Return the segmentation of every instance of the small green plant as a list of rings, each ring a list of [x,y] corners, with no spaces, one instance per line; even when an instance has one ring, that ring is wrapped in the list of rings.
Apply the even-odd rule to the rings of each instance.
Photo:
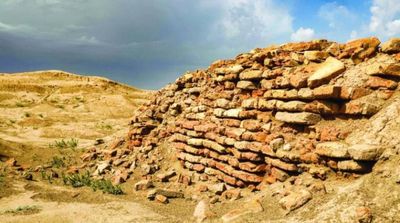
[[[109,180],[98,180],[92,182],[91,187],[95,192],[97,189],[103,191],[103,192],[115,195],[123,194],[122,188],[118,185],[113,185],[111,181]]]
[[[18,207],[15,209],[6,210],[4,213],[9,214],[33,214],[37,213],[41,211],[41,209],[40,207],[35,205],[30,205],[32,206],[26,205],[28,206],[22,206]]]
[[[115,195],[123,194],[123,192],[122,188],[118,185],[113,185],[111,181],[109,180],[95,180],[90,177],[90,173],[87,171],[86,173],[82,174],[78,174],[66,175],[62,174],[63,183],[66,185],[70,185],[73,187],[81,187],[86,186],[91,187],[94,191],[99,190],[104,191],[102,192],[107,193]]]
[[[78,147],[79,141],[76,139],[73,138],[69,140],[65,140],[63,139],[59,141],[56,140],[53,144],[49,144],[50,149],[51,148],[55,147],[61,149],[70,148],[74,149]]]
[[[51,174],[47,174],[47,172],[43,170],[40,171],[42,180],[47,180],[51,185],[53,182],[53,176]]]
[[[55,156],[52,158],[51,165],[52,167],[59,168],[64,167],[66,166],[63,158],[57,157],[59,156]]]
[[[90,186],[92,182],[92,181],[90,177],[90,173],[88,171],[84,174],[78,174],[66,175],[62,174],[63,181],[65,185],[72,185],[70,186],[74,187]]]
[[[97,124],[97,128],[104,130],[111,130],[114,128],[109,124],[108,124],[101,122],[103,123]]]

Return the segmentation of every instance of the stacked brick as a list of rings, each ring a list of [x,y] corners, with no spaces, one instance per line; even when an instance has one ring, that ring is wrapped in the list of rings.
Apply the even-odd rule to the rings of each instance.
[[[240,187],[285,180],[289,177],[307,171],[319,177],[325,177],[323,169],[347,172],[368,172],[380,154],[381,148],[376,145],[353,145],[345,140],[352,130],[346,123],[361,124],[382,109],[396,90],[400,76],[400,39],[393,39],[381,45],[377,38],[365,38],[342,44],[322,40],[298,43],[291,43],[280,46],[254,50],[248,53],[238,55],[235,59],[216,61],[207,69],[188,73],[158,92],[151,103],[139,109],[132,122],[132,127],[126,142],[129,151],[137,151],[145,147],[150,150],[167,141],[183,166],[206,177],[215,178],[230,185]],[[140,161],[147,162],[144,156]]]

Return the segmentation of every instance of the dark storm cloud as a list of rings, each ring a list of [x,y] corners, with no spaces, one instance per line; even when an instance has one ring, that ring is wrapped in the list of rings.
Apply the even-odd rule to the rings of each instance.
[[[45,69],[60,69],[72,72],[105,76],[144,88],[158,88],[172,81],[186,71],[208,66],[214,59],[232,57],[237,53],[273,42],[290,34],[292,20],[286,9],[269,0],[234,0],[218,1],[208,0],[198,1],[176,0],[169,1],[161,0],[144,1],[130,0],[3,0],[0,4],[0,72],[10,72]]]

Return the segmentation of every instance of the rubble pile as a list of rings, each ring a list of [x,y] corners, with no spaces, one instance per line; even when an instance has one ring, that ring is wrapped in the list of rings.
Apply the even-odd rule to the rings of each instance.
[[[207,69],[187,73],[155,94],[151,102],[136,111],[131,123],[131,129],[126,138],[119,139],[102,149],[96,147],[82,156],[85,163],[82,168],[93,167],[96,175],[110,174],[116,184],[125,181],[138,170],[143,179],[136,188],[149,188],[151,183],[147,181],[153,173],[157,175],[159,182],[168,182],[171,177],[186,186],[194,182],[222,182],[230,187],[248,188],[260,190],[265,186],[286,180],[304,173],[323,180],[331,174],[360,174],[369,173],[384,148],[378,144],[356,143],[350,137],[354,129],[360,128],[369,121],[372,116],[388,105],[397,88],[400,77],[400,39],[392,39],[382,45],[377,38],[372,37],[352,41],[345,44],[319,40],[309,42],[293,43],[253,50],[239,55],[233,59],[216,61]],[[163,166],[163,162],[173,159],[179,160],[183,168],[191,171],[192,175],[183,175]],[[152,197],[165,203],[164,195],[159,196],[153,191]],[[305,192],[303,197],[308,199],[309,195]]]

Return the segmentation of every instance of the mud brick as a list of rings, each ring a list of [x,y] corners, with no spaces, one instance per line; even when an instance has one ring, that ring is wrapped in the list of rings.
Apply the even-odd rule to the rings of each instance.
[[[262,110],[263,111],[267,111],[274,110],[276,109],[276,105],[278,100],[270,100],[260,99],[258,103],[258,109]]]
[[[193,127],[200,124],[200,122],[198,121],[186,121],[182,122],[181,126],[186,129],[192,130],[195,128]]]
[[[344,160],[346,161],[339,161],[337,164],[338,169],[344,171],[365,172],[368,172],[370,169],[370,167],[368,163],[360,161],[348,160]]]
[[[190,138],[187,136],[182,134],[176,133],[170,137],[169,141],[172,142],[188,142],[186,141]]]
[[[321,116],[317,114],[313,113],[303,112],[296,113],[282,112],[277,112],[275,116],[275,117],[277,120],[289,123],[299,124],[308,125],[312,125],[317,123],[321,120]]]
[[[278,159],[275,159],[267,157],[265,159],[266,163],[270,164],[271,165],[280,169],[292,172],[297,172],[299,170],[297,166],[296,165],[291,163],[287,163]]]
[[[306,104],[304,108],[304,111],[309,112],[323,114],[338,114],[340,110],[340,108],[339,104],[335,103],[335,102],[319,100],[316,100]]]
[[[246,171],[251,172],[256,172],[254,173],[261,172],[265,172],[267,167],[267,165],[265,164],[259,164],[259,165],[249,162],[242,162],[238,164],[239,168]]]
[[[313,91],[313,95],[315,99],[334,99],[339,98],[341,90],[341,87],[339,86],[319,86],[321,87],[314,88]]]
[[[220,136],[216,133],[214,132],[208,132],[207,133],[206,132],[204,136],[206,139],[215,140]]]
[[[253,174],[242,171],[237,170],[233,170],[232,173],[233,176],[245,182],[258,183],[262,182],[263,178],[264,177]]]
[[[350,101],[350,102],[343,104],[343,105],[340,109],[340,113],[344,114],[355,115],[366,115],[370,116],[373,115],[378,112],[380,108],[376,105],[369,103],[365,103],[358,101]]]
[[[275,79],[268,80],[264,79],[260,81],[261,89],[267,90],[276,89],[278,86]]]
[[[227,90],[233,90],[235,87],[236,86],[234,82],[230,81],[225,81],[224,84],[224,88]]]
[[[307,80],[310,75],[300,72],[302,73],[296,73],[290,76],[289,81],[290,85],[295,88],[303,88],[307,86]]]
[[[187,153],[179,152],[181,153],[178,153],[177,157],[183,160],[188,161],[194,163],[200,163],[201,157],[196,156],[192,155],[191,155]]]
[[[187,136],[199,138],[204,137],[205,133],[203,132],[190,131],[186,131],[186,134]]]
[[[247,90],[252,90],[257,89],[256,85],[251,81],[239,81],[236,86],[237,88]]]
[[[240,140],[241,136],[246,130],[241,128],[226,128],[225,133],[226,136],[230,138],[237,139],[235,140]]]
[[[354,100],[370,94],[372,91],[366,88],[352,87],[343,87],[341,88],[340,97],[341,99],[352,100]]]
[[[392,90],[397,88],[398,85],[397,82],[387,79],[386,79],[379,77],[369,77],[368,81],[366,83],[367,86],[373,89],[377,89],[381,88],[388,89]]]
[[[284,171],[274,167],[272,167],[270,173],[271,176],[279,181],[283,182],[284,181],[290,177],[289,174]]]
[[[234,156],[236,158],[240,160],[247,160],[252,161],[259,162],[264,160],[262,155],[258,153],[250,152],[246,152],[240,151],[236,149],[232,148],[229,148],[229,150]]]
[[[223,125],[225,126],[232,127],[240,127],[241,121],[236,119],[224,119],[223,121]]]
[[[261,151],[263,154],[274,157],[276,156],[274,151],[273,150],[269,145],[266,144],[262,146]]]
[[[254,110],[250,110],[248,111],[241,111],[239,114],[239,118],[244,119],[255,119],[257,116],[258,112]]]
[[[242,101],[241,107],[247,109],[253,109],[257,108],[258,104],[258,99],[256,98],[248,98],[250,99],[246,99]]]
[[[371,38],[366,38],[354,40],[347,43],[345,45],[341,55],[339,55],[339,58],[344,57],[351,57],[352,60],[357,64],[361,62],[365,59],[368,58],[376,52],[380,43],[379,39],[375,37],[369,37]]]
[[[194,130],[200,132],[206,132],[204,133],[214,131],[217,127],[218,126],[212,123],[208,123],[206,124],[205,124],[194,126]]]
[[[241,122],[241,126],[239,127],[246,129],[250,131],[259,131],[261,128],[261,123],[257,120],[253,120],[249,119],[251,120],[244,120]]]
[[[328,82],[333,78],[340,74],[341,73],[346,69],[344,63],[337,59],[332,57],[328,57],[321,65],[308,79],[308,85],[310,88],[314,88]]]
[[[261,70],[246,70],[244,71],[239,74],[239,78],[242,80],[254,80],[261,79],[262,77],[262,75],[263,71]]]
[[[308,152],[310,153],[301,154],[300,157],[301,162],[306,163],[316,163],[320,162],[320,158],[316,153]]]

